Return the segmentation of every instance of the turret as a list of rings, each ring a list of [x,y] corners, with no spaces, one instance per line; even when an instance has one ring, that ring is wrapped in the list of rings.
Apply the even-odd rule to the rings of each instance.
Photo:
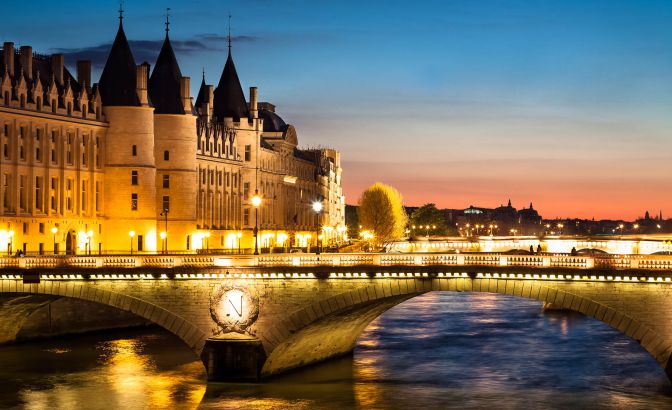
[[[99,87],[104,113],[109,125],[106,137],[105,151],[106,167],[104,188],[106,223],[103,234],[106,238],[105,243],[106,250],[129,251],[129,232],[134,233],[130,240],[134,250],[156,250],[156,172],[154,154],[154,125],[153,110],[147,97],[147,80],[148,64],[136,65],[124,32],[121,16],[119,28],[101,77]]]
[[[157,170],[156,177],[156,197],[157,223],[159,235],[158,250],[185,249],[188,237],[192,234],[196,224],[196,202],[198,181],[197,176],[196,151],[196,121],[191,104],[189,78],[183,77],[170,42],[168,29],[166,29],[166,36],[149,81],[149,96],[155,108],[154,117],[155,142],[154,146]]]

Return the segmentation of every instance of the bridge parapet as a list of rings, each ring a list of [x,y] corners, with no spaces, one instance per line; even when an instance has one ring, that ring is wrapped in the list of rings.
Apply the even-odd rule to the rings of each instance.
[[[76,256],[0,257],[0,268],[17,269],[42,269],[75,268],[89,269],[104,268],[164,268],[187,267],[197,268],[218,267],[295,267],[308,268],[312,267],[383,266],[459,266],[520,267],[544,269],[562,268],[581,269],[672,271],[672,255],[589,255],[545,254],[517,255],[497,253],[406,253],[366,253],[356,254],[332,253],[326,254],[268,254],[255,256],[249,255],[136,255],[100,256],[86,255]]]

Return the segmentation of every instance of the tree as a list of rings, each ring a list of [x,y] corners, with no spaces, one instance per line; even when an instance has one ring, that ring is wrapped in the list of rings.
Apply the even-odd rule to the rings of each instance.
[[[437,234],[442,235],[446,234],[447,228],[444,214],[436,208],[435,204],[431,203],[428,203],[416,209],[410,216],[410,225],[417,227],[412,232],[413,235],[423,235],[427,233],[437,235]],[[425,227],[428,226],[432,227],[428,230],[427,228],[418,228],[421,226]]]
[[[408,219],[403,206],[401,194],[393,187],[380,183],[376,183],[365,190],[359,200],[358,214],[362,232],[367,232],[374,236],[368,238],[379,244],[390,241],[399,239],[403,237]]]

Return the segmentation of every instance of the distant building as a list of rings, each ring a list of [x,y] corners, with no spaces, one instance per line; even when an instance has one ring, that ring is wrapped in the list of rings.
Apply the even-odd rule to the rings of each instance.
[[[0,196],[0,249],[47,253],[55,252],[142,251],[251,248],[256,217],[251,198],[257,193],[262,199],[258,212],[260,247],[305,246],[322,234],[325,243],[343,239],[345,203],[341,187],[341,155],[333,149],[299,150],[296,129],[276,114],[273,104],[258,102],[258,88],[250,87],[249,102],[245,98],[230,51],[216,89],[202,80],[196,101],[192,104],[189,78],[182,75],[167,32],[153,71],[147,63],[136,65],[121,22],[98,85],[91,82],[91,62],[78,61],[76,79],[65,66],[63,54],[48,56],[33,53],[28,45],[15,50],[13,43],[5,42],[0,55],[0,137],[3,152],[0,156],[1,191]],[[318,215],[311,206],[317,200],[324,206]]]

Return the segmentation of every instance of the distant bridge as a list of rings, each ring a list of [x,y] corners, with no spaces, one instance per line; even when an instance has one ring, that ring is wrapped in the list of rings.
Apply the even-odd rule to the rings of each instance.
[[[370,322],[389,308],[418,295],[432,291],[467,291],[499,293],[534,299],[596,318],[636,340],[658,361],[668,374],[672,375],[672,256],[613,255],[575,256],[556,254],[514,255],[491,253],[468,254],[404,253],[398,254],[271,254],[255,256],[179,255],[87,256],[0,258],[0,295],[7,297],[75,298],[124,310],[153,322],[178,336],[201,357],[212,379],[253,379],[278,373],[343,354],[352,350],[358,337]],[[0,307],[0,333],[19,332],[24,318],[5,312],[6,304]]]

